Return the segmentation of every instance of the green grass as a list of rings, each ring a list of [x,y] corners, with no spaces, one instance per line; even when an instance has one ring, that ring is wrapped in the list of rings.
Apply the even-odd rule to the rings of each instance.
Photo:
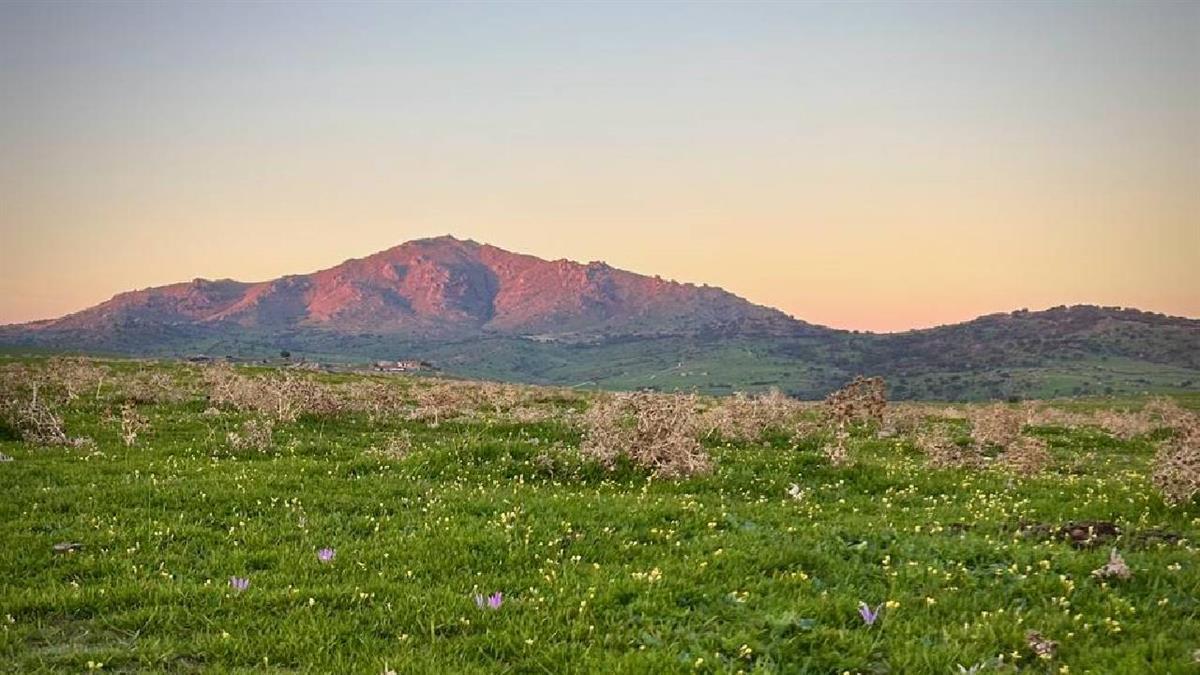
[[[1060,467],[1043,477],[1017,481],[997,472],[932,471],[906,442],[856,437],[851,467],[829,467],[815,438],[712,447],[717,469],[712,475],[674,482],[654,480],[628,467],[611,476],[573,455],[579,432],[558,422],[517,425],[495,418],[430,425],[352,417],[302,419],[276,427],[274,452],[232,454],[223,441],[244,415],[203,416],[203,401],[141,406],[151,428],[132,449],[119,442],[119,421],[105,415],[112,402],[81,399],[66,416],[70,432],[95,438],[94,447],[35,448],[0,432],[0,451],[14,458],[0,467],[0,669],[12,672],[82,672],[101,663],[110,672],[382,672],[385,664],[398,672],[629,672],[946,673],[1002,655],[1028,673],[1196,673],[1193,651],[1200,648],[1199,507],[1168,509],[1146,480],[1151,440],[1116,441],[1096,430],[1043,429]],[[1113,520],[1124,532],[1115,543],[1135,573],[1130,581],[1102,584],[1089,575],[1107,559],[1108,545],[1083,550],[1021,529],[1021,525]],[[1039,662],[1024,643],[1030,628],[1061,642],[1056,659]],[[370,452],[404,430],[412,435],[413,451],[400,460]],[[899,603],[868,629],[855,613],[858,601]],[[507,600],[498,612],[476,609],[472,593],[503,591]],[[232,575],[249,577],[250,589],[236,594],[227,582]],[[332,564],[319,563],[314,551],[327,546],[338,550]],[[77,553],[55,555],[55,542],[81,542]],[[807,491],[802,501],[785,494],[793,482]],[[1074,467],[1085,452],[1096,459]]]

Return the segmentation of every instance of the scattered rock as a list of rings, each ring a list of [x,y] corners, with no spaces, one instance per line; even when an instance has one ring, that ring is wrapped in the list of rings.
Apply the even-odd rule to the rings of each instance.
[[[0,462],[9,462],[13,461],[13,458],[3,453],[0,453]]]
[[[1066,540],[1073,546],[1077,548],[1091,548],[1108,543],[1120,535],[1121,531],[1114,523],[1105,521],[1084,521],[1076,523],[1069,523],[1058,530],[1057,534]]]
[[[1115,548],[1111,551],[1109,560],[1105,565],[1093,571],[1091,575],[1101,580],[1114,577],[1120,579],[1129,579],[1133,574]]]
[[[81,549],[83,545],[82,543],[74,542],[62,542],[54,545],[53,548],[54,553],[59,554],[72,553]]]
[[[1038,658],[1049,659],[1054,657],[1058,644],[1057,642],[1046,638],[1039,632],[1034,630],[1030,630],[1026,634],[1027,643]]]

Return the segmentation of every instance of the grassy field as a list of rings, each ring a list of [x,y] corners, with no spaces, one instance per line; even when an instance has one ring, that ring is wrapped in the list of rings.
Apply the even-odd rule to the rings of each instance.
[[[1025,436],[1044,440],[1053,461],[1036,475],[1022,476],[996,468],[932,468],[915,435],[856,424],[848,440],[849,462],[832,464],[823,449],[831,436],[818,424],[802,435],[777,427],[736,442],[705,434],[712,472],[669,481],[623,461],[611,470],[579,453],[588,398],[562,391],[477,386],[476,394],[433,404],[437,382],[399,377],[316,377],[319,387],[345,393],[361,385],[371,395],[335,412],[315,407],[285,411],[221,404],[199,368],[114,361],[73,376],[48,377],[42,396],[64,388],[59,409],[67,432],[91,443],[50,446],[23,441],[18,424],[0,430],[0,538],[0,670],[11,672],[606,672],[920,673],[985,672],[1078,673],[1200,673],[1200,505],[1166,505],[1149,478],[1156,447],[1173,432],[1157,428],[1122,440],[1083,418],[1117,404],[1096,400],[1064,406],[1064,418],[1044,413],[1023,428]],[[908,416],[939,417],[962,437],[970,433],[970,408],[913,407]],[[46,361],[10,362],[4,386],[14,395],[41,376]],[[1093,577],[1115,546],[1133,573],[1129,579]],[[252,432],[248,419],[271,427],[257,447],[237,442]],[[1027,632],[1058,643],[1039,658]],[[872,626],[859,615],[859,602],[882,608]],[[477,606],[475,595],[504,594],[499,608]],[[1093,525],[1086,539],[1061,534],[1077,522]],[[59,543],[79,544],[71,552],[54,552]]]

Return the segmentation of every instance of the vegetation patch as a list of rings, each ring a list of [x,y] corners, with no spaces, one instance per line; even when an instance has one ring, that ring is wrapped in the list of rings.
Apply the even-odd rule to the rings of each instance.
[[[823,403],[800,402],[778,393],[723,397],[650,393],[621,395],[389,375],[334,375],[284,369],[37,358],[0,361],[0,398],[10,435],[1,437],[0,512],[0,658],[12,672],[894,672],[1189,672],[1200,644],[1197,550],[1200,505],[1188,487],[1195,399],[1084,400],[998,405],[895,404],[874,382],[862,380]],[[35,397],[63,435],[30,433],[19,414]]]

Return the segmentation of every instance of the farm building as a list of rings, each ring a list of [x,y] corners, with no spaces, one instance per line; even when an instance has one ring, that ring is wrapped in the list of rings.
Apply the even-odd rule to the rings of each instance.
[[[433,365],[425,361],[411,360],[383,361],[376,361],[374,365],[375,370],[379,372],[406,372],[435,370]]]

